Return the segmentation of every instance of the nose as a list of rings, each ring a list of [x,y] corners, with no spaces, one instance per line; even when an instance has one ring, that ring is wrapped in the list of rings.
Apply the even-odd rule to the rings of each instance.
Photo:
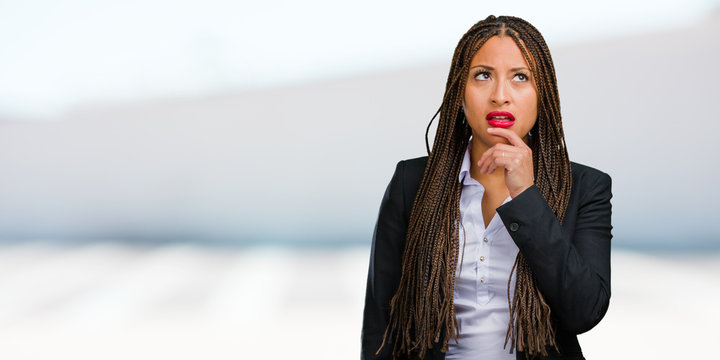
[[[493,104],[500,105],[509,103],[509,98],[507,89],[504,81],[497,81],[495,85],[491,95],[491,100]]]

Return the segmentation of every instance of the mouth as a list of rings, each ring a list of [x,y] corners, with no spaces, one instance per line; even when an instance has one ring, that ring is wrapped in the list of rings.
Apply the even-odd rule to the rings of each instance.
[[[509,127],[513,125],[515,121],[515,119],[512,113],[503,111],[493,111],[487,114],[486,119],[491,126],[496,127],[505,128]]]

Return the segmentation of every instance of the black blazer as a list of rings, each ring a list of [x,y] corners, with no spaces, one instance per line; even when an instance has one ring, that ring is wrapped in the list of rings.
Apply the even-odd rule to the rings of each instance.
[[[538,282],[538,286],[550,307],[557,324],[556,341],[561,352],[550,351],[547,359],[584,359],[576,335],[589,330],[599,322],[607,311],[610,295],[611,187],[611,176],[596,169],[573,162],[571,166],[573,186],[564,222],[560,224],[537,187],[533,185],[508,202],[497,208],[497,212],[512,238],[529,263]],[[372,242],[361,337],[361,359],[391,359],[392,343],[387,343],[380,355],[374,355],[382,342],[383,335],[388,322],[391,299],[396,292],[400,279],[403,250],[412,206],[428,160],[427,156],[399,162],[382,200]],[[429,351],[426,359],[444,359],[445,355],[437,345]],[[516,359],[525,359],[524,353],[517,353]],[[450,176],[448,181],[457,181],[457,177]]]

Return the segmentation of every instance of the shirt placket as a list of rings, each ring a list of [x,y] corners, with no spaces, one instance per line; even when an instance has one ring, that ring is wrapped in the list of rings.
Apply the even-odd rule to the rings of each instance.
[[[489,258],[489,250],[488,232],[484,225],[482,213],[481,201],[475,201],[473,205],[473,226],[477,225],[475,233],[476,237],[475,246],[474,262],[476,271],[476,300],[479,305],[486,305],[490,300],[488,283],[490,279]],[[480,199],[483,193],[480,192]]]

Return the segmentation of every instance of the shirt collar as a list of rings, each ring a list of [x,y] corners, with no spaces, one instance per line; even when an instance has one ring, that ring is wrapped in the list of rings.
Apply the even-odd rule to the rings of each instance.
[[[458,181],[464,184],[468,184],[468,181],[465,181],[473,178],[469,176],[471,165],[471,161],[470,154],[472,147],[472,138],[471,138],[466,149],[461,166]]]

